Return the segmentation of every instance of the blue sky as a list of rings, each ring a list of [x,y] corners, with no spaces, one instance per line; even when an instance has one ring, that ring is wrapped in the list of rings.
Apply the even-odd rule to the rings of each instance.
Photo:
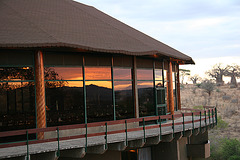
[[[236,63],[240,65],[240,0],[146,0],[122,0],[118,1],[116,0],[77,0],[80,2],[92,6],[125,23],[176,49],[190,56],[195,60],[196,64],[194,67],[190,66],[193,71],[196,70],[202,69],[202,72],[216,63]],[[208,59],[209,62],[204,65],[197,63],[200,62],[204,62],[204,59]]]

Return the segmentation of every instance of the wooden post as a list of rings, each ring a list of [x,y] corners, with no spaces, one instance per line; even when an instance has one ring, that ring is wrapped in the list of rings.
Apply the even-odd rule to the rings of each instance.
[[[35,63],[35,77],[36,95],[36,99],[37,117],[37,128],[45,128],[46,126],[46,112],[45,105],[46,107],[45,100],[45,93],[44,76],[44,70],[43,59],[43,55],[41,51],[37,51],[39,52],[36,52],[34,57]],[[45,133],[42,132],[38,133],[37,139],[44,139],[44,134]]]
[[[177,102],[178,106],[178,110],[181,110],[181,103],[180,90],[180,84],[179,71],[179,64],[177,64],[177,98],[178,104]]]
[[[172,73],[172,63],[173,62],[169,61],[169,65],[168,76],[168,97],[169,109],[172,115],[174,114],[174,103],[173,92],[173,88]]]
[[[134,112],[135,118],[139,118],[139,110],[138,99],[138,95],[137,80],[137,67],[136,60],[136,56],[133,56],[133,69],[132,73],[133,81],[133,87],[134,103],[134,108],[135,114]]]
[[[169,98],[169,72],[167,69],[166,75],[167,73],[166,77],[167,83],[166,89],[167,101],[167,112],[170,112],[169,101],[170,101]]]

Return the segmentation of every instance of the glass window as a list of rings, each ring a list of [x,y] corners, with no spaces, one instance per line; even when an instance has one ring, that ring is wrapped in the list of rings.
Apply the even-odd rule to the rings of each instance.
[[[32,82],[0,82],[0,122],[1,124],[0,129],[1,131],[5,131],[21,129],[35,128],[36,123],[35,122],[35,90],[34,83]]]
[[[0,67],[0,81],[13,81],[30,80],[34,80],[34,71],[32,67]]]
[[[138,93],[139,111],[139,115],[140,117],[156,115],[155,114],[154,95],[154,88],[153,81],[138,81]]]
[[[115,101],[116,115],[116,119],[122,119],[133,118],[134,116],[133,98],[132,85],[132,81],[115,81],[114,83],[115,97]]]
[[[120,79],[123,80],[131,80],[131,76],[132,78],[131,73],[131,68],[114,68],[113,70],[114,80]]]
[[[153,70],[151,69],[137,69],[137,80],[153,80]]]
[[[86,99],[87,105],[87,122],[92,122],[107,121],[112,120],[114,119],[113,114],[112,92],[112,88],[111,81],[89,81],[87,82],[86,83],[86,95],[87,95]]]
[[[80,54],[70,53],[66,54],[60,53],[55,53],[47,52],[49,53],[44,53],[44,65],[53,66],[81,66],[82,64],[82,56]]]
[[[13,52],[8,52],[0,51],[3,53],[0,53],[0,65],[13,65],[20,66],[18,65],[25,66],[32,66],[33,64],[33,54],[30,52],[22,52],[16,51],[18,52],[11,51]]]
[[[155,80],[160,81],[162,81],[163,80],[162,69],[155,69]]]
[[[113,64],[115,68],[116,66],[119,67],[128,67],[132,68],[133,62],[132,57],[130,56],[114,56],[113,59]]]
[[[81,80],[83,79],[82,72],[82,67],[45,67],[45,80]]]
[[[88,80],[111,80],[111,68],[109,67],[85,67],[85,79]]]
[[[46,100],[47,120],[48,126],[65,125],[81,123],[84,123],[84,115],[83,94],[83,82],[81,81],[47,81],[46,83],[45,81],[46,93]],[[75,84],[70,84],[73,83]]]

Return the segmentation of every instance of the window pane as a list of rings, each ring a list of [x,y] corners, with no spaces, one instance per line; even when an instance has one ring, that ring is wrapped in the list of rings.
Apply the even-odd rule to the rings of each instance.
[[[85,66],[111,66],[111,56],[108,56],[99,55],[95,56],[85,56]]]
[[[87,105],[87,121],[89,122],[93,122],[104,121],[113,120],[113,114],[112,95],[112,87],[110,86],[107,85],[112,83],[109,81],[104,81],[100,82],[103,84],[99,85],[99,81],[96,82],[92,81],[87,84],[86,83]]]
[[[149,116],[155,115],[154,96],[154,92],[153,83],[152,81],[148,81],[144,82],[138,82],[138,93],[139,109],[139,113],[140,117]]]
[[[115,95],[115,99],[116,117],[118,119],[122,119],[133,118],[134,116],[134,112],[132,87],[132,82],[130,81],[115,81],[114,84]]]
[[[82,56],[78,54],[70,53],[66,54],[58,53],[49,53],[49,52],[44,54],[44,65],[57,65],[61,66],[65,65],[64,66],[68,65],[81,66],[82,64]]]
[[[114,68],[113,71],[114,79],[120,79],[131,80],[131,76],[132,78],[131,73],[131,69],[121,68]]]
[[[81,80],[83,79],[82,74],[82,67],[45,67],[45,79],[48,80]]]
[[[33,65],[33,54],[29,52],[28,53],[26,52],[22,52],[17,51],[17,52],[13,53],[15,52],[10,52],[0,53],[0,64],[3,65],[22,65],[24,66],[29,65]]]
[[[149,59],[141,58],[137,58],[137,68],[153,68],[153,60]]]
[[[157,104],[165,104],[165,96],[166,98],[165,94],[166,92],[164,88],[160,89],[158,89],[157,92]]]
[[[7,83],[0,83],[0,129],[1,131],[5,131],[21,129],[35,128],[35,94],[34,83],[32,82],[16,82],[16,84],[12,83],[11,84]]]
[[[12,81],[17,80],[15,81],[24,80],[34,80],[34,72],[32,67],[0,67],[0,80],[6,80],[10,81],[10,80]]]
[[[85,79],[88,80],[111,80],[111,68],[109,67],[86,67],[85,70]]]
[[[132,63],[133,61],[131,56],[114,56],[113,59],[113,66],[124,67],[132,67]]]
[[[153,80],[153,70],[151,69],[137,69],[137,80]]]
[[[162,81],[163,79],[162,73],[162,69],[155,69],[155,80]]]
[[[49,85],[47,81],[45,85],[46,87],[46,98],[47,122],[48,126],[65,125],[73,124],[84,123],[84,115],[83,94],[83,90],[82,83],[84,83],[80,81],[76,81],[75,83],[79,83],[73,87],[62,85],[54,84],[56,85]],[[68,81],[61,81],[67,83],[71,83]],[[59,83],[55,81],[51,83]]]

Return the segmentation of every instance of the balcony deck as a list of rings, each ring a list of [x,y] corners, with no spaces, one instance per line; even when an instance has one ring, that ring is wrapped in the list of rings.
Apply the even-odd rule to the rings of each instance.
[[[188,110],[192,113],[180,113],[173,116],[169,115],[142,118],[126,120],[119,120],[119,123],[128,123],[134,121],[143,123],[143,125],[130,129],[126,128],[125,130],[108,131],[108,126],[111,125],[116,124],[116,121],[96,123],[88,124],[88,127],[98,126],[103,127],[106,132],[86,134],[86,132],[82,135],[66,137],[57,137],[52,139],[44,140],[33,140],[26,142],[19,142],[7,144],[0,144],[0,159],[15,157],[23,157],[36,154],[43,153],[51,152],[58,153],[60,152],[60,156],[72,154],[75,149],[82,152],[80,156],[84,156],[86,153],[90,153],[101,154],[108,150],[115,150],[122,151],[126,149],[132,149],[157,144],[162,141],[163,142],[170,141],[175,138],[180,138],[183,136],[189,137],[192,134],[198,134],[199,132],[203,132],[210,128],[215,126],[217,121],[217,117],[215,108],[209,108],[205,111]],[[167,119],[167,121],[161,124],[145,125],[145,121],[156,120],[160,120]],[[32,131],[36,133],[40,132],[45,132],[50,131],[45,129],[35,129]],[[0,132],[0,137],[4,137],[8,134],[4,132]],[[10,134],[14,135],[18,134],[13,132],[9,132]],[[84,128],[85,124],[80,127]]]

